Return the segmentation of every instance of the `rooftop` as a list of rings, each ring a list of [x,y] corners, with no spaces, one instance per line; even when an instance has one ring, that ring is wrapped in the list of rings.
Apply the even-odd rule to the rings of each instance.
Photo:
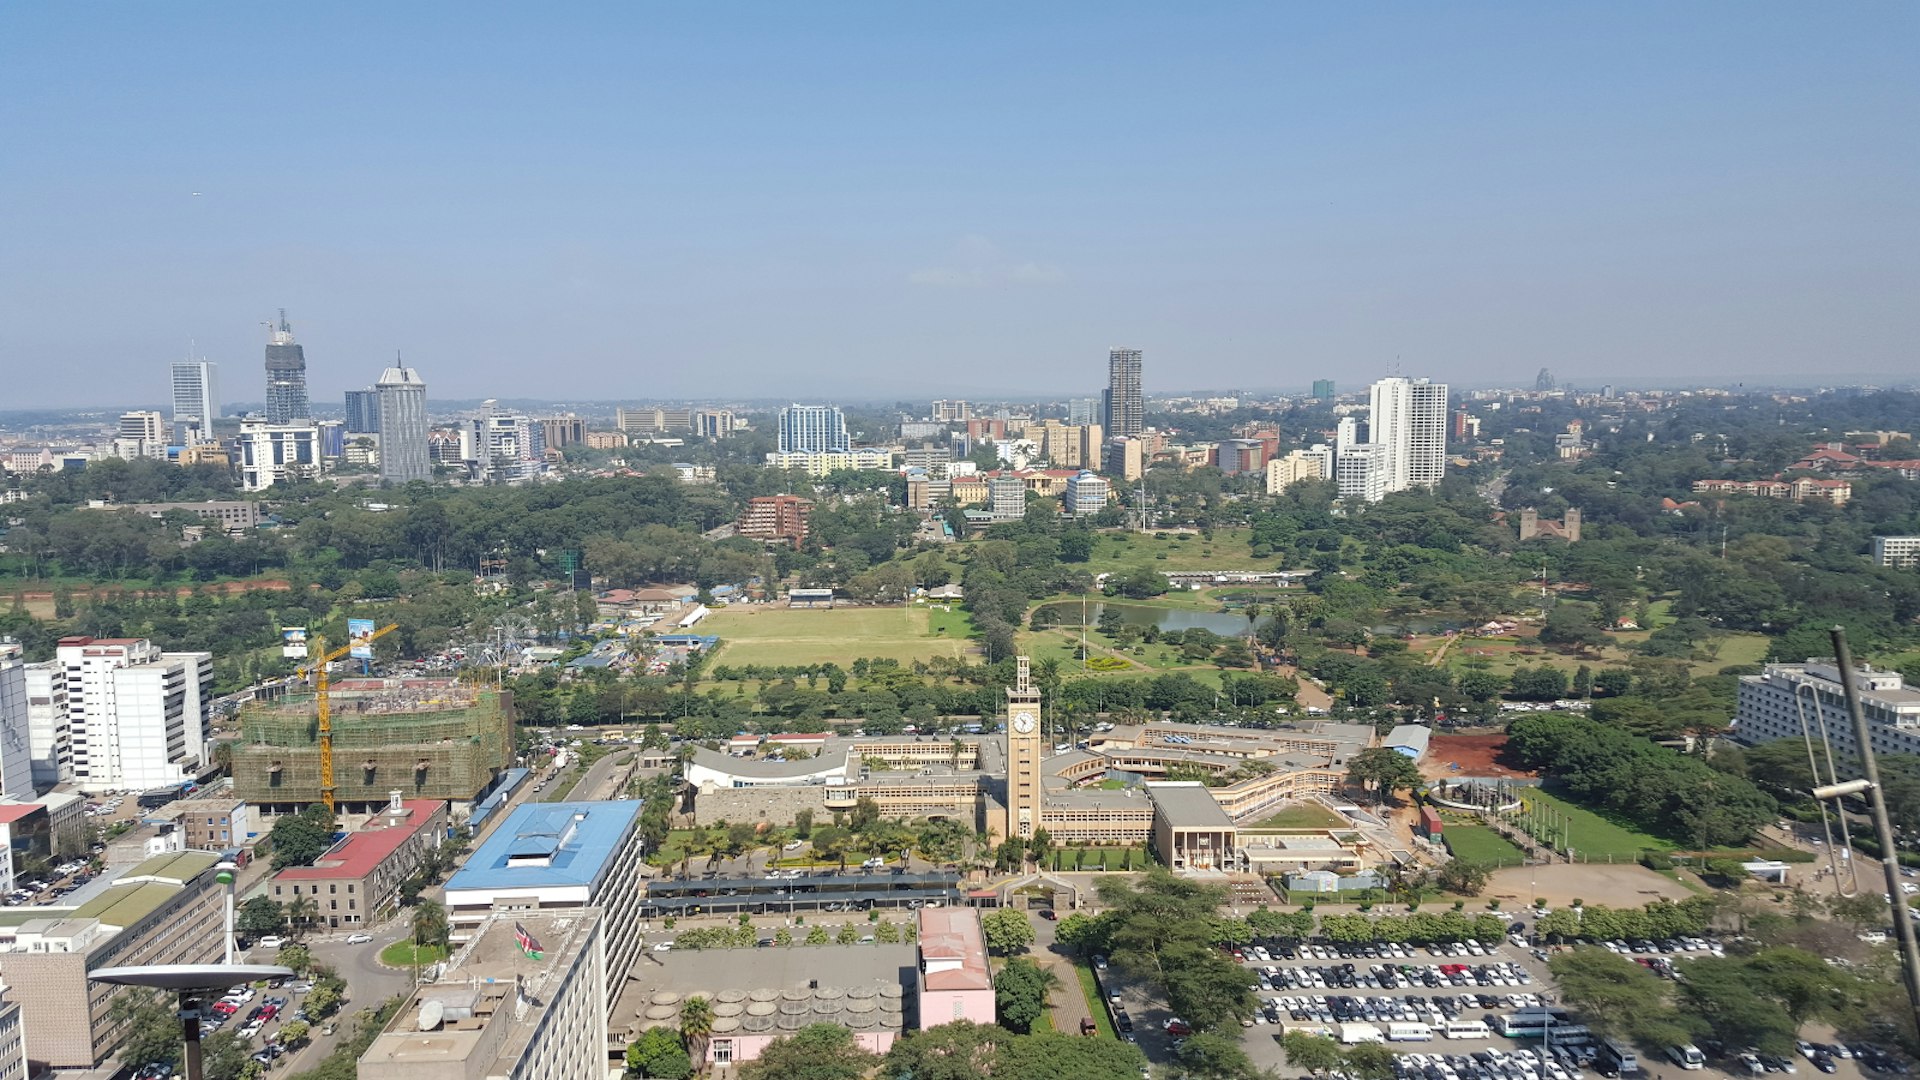
[[[597,911],[561,915],[530,913],[491,918],[451,960],[439,983],[419,988],[359,1059],[361,1076],[414,1075],[413,1070],[432,1064],[470,1063],[466,1075],[508,1076],[540,1022],[539,1014],[556,995],[559,981],[581,950],[589,944],[600,917]],[[519,947],[515,926],[523,926],[542,948],[538,960]],[[523,1014],[508,1001],[518,986],[526,990],[519,1000],[527,1006]],[[504,1034],[488,1028],[504,1024]]]
[[[716,1034],[731,1031],[789,1033],[814,1022],[839,1023],[857,1030],[903,1030],[904,989],[918,980],[918,951],[914,945],[867,945],[678,951],[649,955],[650,961],[637,964],[612,1015],[612,1030],[635,1033],[656,1026],[677,1027],[679,1006],[688,996],[707,996],[714,1004]]]
[[[408,840],[428,827],[442,804],[435,800],[409,800],[403,803],[403,815],[398,815],[385,811],[369,821],[364,828],[349,835],[310,866],[285,868],[275,874],[276,879],[286,881],[363,878],[393,854]]]
[[[993,988],[979,912],[969,906],[920,909],[918,938],[922,958],[925,962],[924,982],[927,988],[944,991]]]
[[[635,825],[642,805],[637,799],[596,802],[569,802],[524,804],[514,810],[446,883],[446,891],[547,887],[591,887],[611,864],[623,839]]]
[[[1236,827],[1206,786],[1196,782],[1151,782],[1146,785],[1157,809],[1175,828],[1186,828],[1231,830]]]
[[[690,763],[715,771],[753,779],[773,780],[798,779],[833,770],[845,771],[849,768],[848,751],[828,745],[817,756],[798,760],[773,761],[762,758],[735,757],[701,747],[695,749]]]

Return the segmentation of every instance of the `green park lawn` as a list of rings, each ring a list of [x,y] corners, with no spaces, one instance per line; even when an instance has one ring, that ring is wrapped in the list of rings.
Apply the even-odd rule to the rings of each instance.
[[[1451,853],[1461,862],[1481,864],[1491,866],[1518,865],[1525,860],[1521,850],[1489,827],[1478,825],[1455,825],[1450,823],[1444,826],[1443,837]]]
[[[1113,1039],[1118,1037],[1107,1008],[1105,995],[1099,986],[1094,972],[1086,961],[1075,959],[1074,966],[1080,991],[1086,1002],[1089,1013],[1095,1022],[1099,1037]]]
[[[1676,846],[1671,842],[1618,823],[1591,809],[1539,789],[1529,789],[1523,793],[1529,809],[1536,814],[1549,809],[1555,822],[1564,819],[1567,824],[1566,842],[1579,856],[1591,861],[1632,862],[1645,850],[1670,851]],[[1453,830],[1450,826],[1446,831],[1450,836]]]
[[[1317,803],[1298,803],[1287,807],[1264,819],[1242,828],[1249,830],[1318,830],[1348,827],[1348,823],[1339,815]]]
[[[973,657],[978,647],[968,639],[972,621],[962,612],[931,612],[923,607],[848,607],[829,609],[794,609],[755,606],[717,611],[701,623],[697,631],[722,638],[713,664],[795,666],[831,662],[845,666],[860,657],[897,659],[903,663],[940,656]]]
[[[398,941],[383,949],[380,954],[381,962],[391,967],[408,968],[418,964],[423,965],[435,963],[445,959],[449,953],[445,947],[435,945],[417,946],[412,941]]]
[[[1157,539],[1153,533],[1099,532],[1087,569],[1094,573],[1121,571],[1146,566],[1162,570],[1248,569],[1259,567],[1281,568],[1278,559],[1257,561],[1252,558],[1249,541],[1250,529],[1217,529],[1210,540],[1203,540],[1196,534],[1168,533],[1166,539]]]

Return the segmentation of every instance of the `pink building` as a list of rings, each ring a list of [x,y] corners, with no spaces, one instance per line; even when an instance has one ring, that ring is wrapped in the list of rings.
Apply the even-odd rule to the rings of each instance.
[[[995,997],[979,911],[968,907],[923,908],[919,912],[919,1026],[924,1029],[962,1019],[990,1025],[996,1021]]]

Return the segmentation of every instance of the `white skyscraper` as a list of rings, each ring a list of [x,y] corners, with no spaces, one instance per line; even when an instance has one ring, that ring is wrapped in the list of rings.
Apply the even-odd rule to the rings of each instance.
[[[174,362],[171,366],[172,400],[172,419],[177,437],[185,444],[190,430],[203,439],[211,435],[213,422],[219,415],[219,400],[217,382],[217,364],[203,360]]]
[[[211,653],[165,653],[146,639],[100,639],[76,637],[61,639],[56,657],[64,668],[69,721],[72,734],[75,782],[88,789],[149,789],[192,778],[206,757],[213,678]]]
[[[428,449],[428,425],[426,411],[426,386],[414,368],[397,366],[385,369],[377,384],[380,443],[380,476],[400,485],[414,480],[430,480],[433,472]]]
[[[1431,487],[1443,480],[1446,462],[1447,386],[1422,379],[1413,380],[1395,376],[1375,382],[1370,389],[1369,442],[1382,448],[1387,494],[1416,486]]]
[[[779,453],[817,453],[844,452],[852,448],[842,411],[836,406],[817,406],[793,404],[780,411],[778,422],[777,449]]]
[[[73,779],[73,763],[71,729],[67,706],[65,669],[58,659],[25,665],[24,673],[28,704],[28,737],[34,785],[43,791]]]

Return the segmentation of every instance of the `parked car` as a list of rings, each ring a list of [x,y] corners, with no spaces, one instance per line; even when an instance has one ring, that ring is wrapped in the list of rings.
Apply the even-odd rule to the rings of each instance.
[[[373,940],[372,935],[365,933],[353,933],[346,938],[346,944],[364,944],[369,943]]]

